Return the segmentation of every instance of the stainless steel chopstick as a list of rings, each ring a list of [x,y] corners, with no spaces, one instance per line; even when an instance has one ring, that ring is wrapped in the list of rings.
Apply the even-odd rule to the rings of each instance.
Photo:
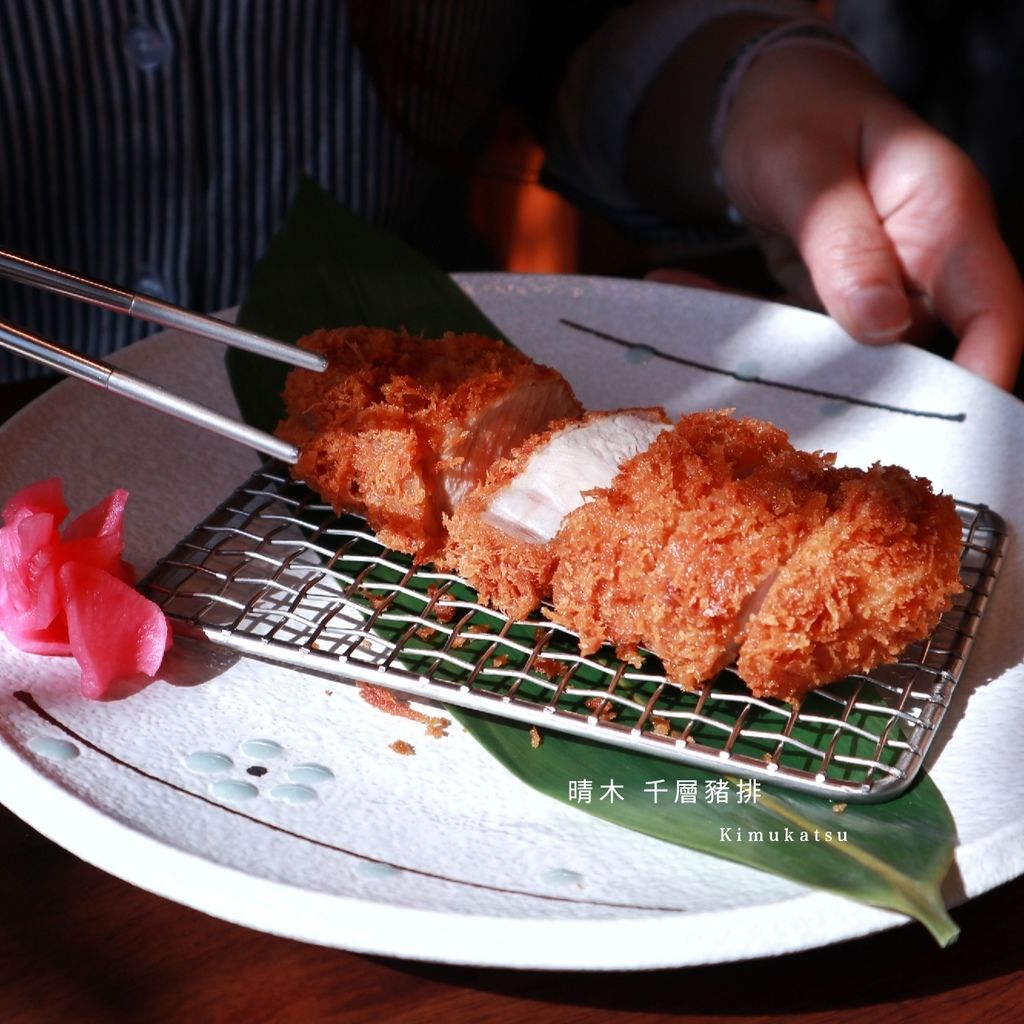
[[[323,356],[237,327],[212,317],[196,313],[161,300],[126,290],[104,282],[40,263],[0,248],[0,274],[20,283],[34,286],[138,319],[177,329],[224,344],[308,369],[322,371],[327,363]]]
[[[297,462],[298,452],[296,447],[274,436],[215,412],[200,404],[120,369],[71,351],[0,321],[0,346],[59,372],[158,410],[291,464]]]

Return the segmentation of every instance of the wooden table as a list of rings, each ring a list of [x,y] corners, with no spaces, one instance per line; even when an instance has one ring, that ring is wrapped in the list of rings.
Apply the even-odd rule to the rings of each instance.
[[[699,1021],[716,1022],[870,1022],[874,1024],[1019,1021],[1024,1013],[1024,878],[980,898],[954,912],[963,934],[953,948],[939,950],[922,927],[911,925],[873,937],[777,959],[647,973],[549,973],[474,969],[362,956],[273,937],[214,919],[133,887],[75,858],[0,808],[0,1020],[6,1024],[117,1022],[302,1022],[548,1022]],[[40,390],[35,385],[0,393],[0,419]]]
[[[778,959],[646,973],[603,974],[523,972],[462,968],[361,956],[278,938],[219,921],[133,887],[90,866],[46,840],[5,811],[0,811],[0,1015],[5,1024],[120,1022],[172,1022],[241,1024],[330,1022],[516,1022],[572,1024],[637,1021],[752,1022],[869,1022],[876,1024],[1019,1021],[1024,1003],[1024,880],[1017,880],[955,911],[963,932],[956,945],[941,951],[919,926]]]

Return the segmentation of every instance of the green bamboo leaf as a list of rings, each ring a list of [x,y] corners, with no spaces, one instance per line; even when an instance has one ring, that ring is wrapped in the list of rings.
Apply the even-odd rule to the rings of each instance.
[[[826,800],[789,790],[728,780],[728,790],[711,799],[706,793],[723,777],[685,765],[654,759],[563,734],[544,732],[540,745],[534,748],[528,728],[458,709],[448,709],[476,739],[513,774],[542,793],[611,822],[674,843],[758,868],[808,885],[912,916],[926,925],[940,944],[947,945],[958,934],[940,896],[941,885],[952,863],[953,820],[935,784],[924,775],[904,796],[884,804],[835,806]],[[581,783],[590,783],[590,801],[580,800]],[[690,790],[692,802],[678,795]]]
[[[549,734],[535,750],[521,725],[449,708],[483,747],[522,780],[552,798],[663,840],[736,861],[852,899],[904,913],[923,922],[942,945],[958,933],[943,904],[939,890],[951,864],[956,838],[954,822],[936,786],[925,776],[900,797],[883,804],[849,806],[838,815],[829,802],[796,792],[762,786],[757,802],[740,802],[737,784],[730,782],[727,804],[698,799],[682,808],[672,800],[679,782],[696,782],[699,791],[719,778],[707,772],[559,734]],[[247,327],[290,342],[316,328],[368,323],[435,336],[449,330],[501,335],[449,277],[399,240],[353,217],[313,183],[304,182],[281,230],[254,272],[238,318]],[[234,350],[228,353],[229,375],[245,419],[263,429],[273,430],[281,414],[280,394],[287,368]],[[570,798],[570,783],[589,778],[596,787],[613,780],[631,789],[631,799],[583,804]],[[644,786],[663,779],[667,792],[656,802]]]
[[[318,328],[368,324],[437,338],[446,331],[501,336],[494,326],[450,278],[407,244],[372,227],[346,210],[309,179],[303,181],[280,229],[253,273],[237,319],[241,325],[290,343]],[[284,412],[280,397],[288,367],[233,348],[227,357],[230,375],[245,384],[235,389],[244,419],[261,429],[272,431]]]

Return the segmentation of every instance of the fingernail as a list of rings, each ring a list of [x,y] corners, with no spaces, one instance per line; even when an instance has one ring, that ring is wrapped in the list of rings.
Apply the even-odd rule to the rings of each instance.
[[[910,327],[912,323],[907,299],[901,289],[888,285],[872,285],[855,291],[849,298],[848,307],[858,329],[857,333],[864,338],[883,340],[896,338]]]

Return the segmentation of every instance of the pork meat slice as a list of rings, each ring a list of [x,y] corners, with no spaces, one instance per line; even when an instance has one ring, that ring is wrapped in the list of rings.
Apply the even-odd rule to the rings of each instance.
[[[299,341],[301,347],[327,355],[329,365],[323,375],[299,368],[290,373],[283,392],[287,416],[278,426],[277,435],[299,447],[300,455],[292,474],[307,483],[337,510],[362,513],[383,544],[427,562],[437,554],[445,540],[443,517],[452,513],[495,461],[555,420],[581,415],[582,410],[566,380],[553,369],[537,365],[500,340],[467,334],[428,339],[376,328],[355,327],[317,331]]]
[[[589,654],[609,640],[623,659],[639,664],[641,647],[662,658],[669,679],[685,688],[694,688],[733,661],[750,614],[774,575],[825,516],[827,497],[821,486],[832,457],[795,450],[782,430],[762,421],[734,418],[727,411],[685,415],[672,430],[661,434],[647,450],[626,462],[612,484],[568,516],[552,546],[556,564],[552,577],[552,618],[578,633],[582,653]]]
[[[482,484],[467,498],[447,521],[448,541],[440,563],[470,581],[482,599],[513,618],[521,618],[537,608],[548,592],[555,561],[551,546],[566,516],[585,502],[592,491],[609,486],[625,461],[648,448],[659,434],[671,426],[662,408],[590,412],[584,418],[555,423],[544,433],[534,436],[493,467]]]
[[[552,617],[579,633],[584,654],[611,640],[620,656],[638,662],[642,648],[660,656],[671,681],[693,689],[736,659],[737,672],[753,694],[797,703],[815,687],[896,659],[908,644],[926,637],[960,588],[961,527],[954,502],[900,467],[834,468],[831,456],[794,450],[783,431],[768,424],[715,412],[684,416],[673,431],[661,435],[648,450],[626,463],[612,485],[567,517],[552,547],[557,566],[552,575]]]

